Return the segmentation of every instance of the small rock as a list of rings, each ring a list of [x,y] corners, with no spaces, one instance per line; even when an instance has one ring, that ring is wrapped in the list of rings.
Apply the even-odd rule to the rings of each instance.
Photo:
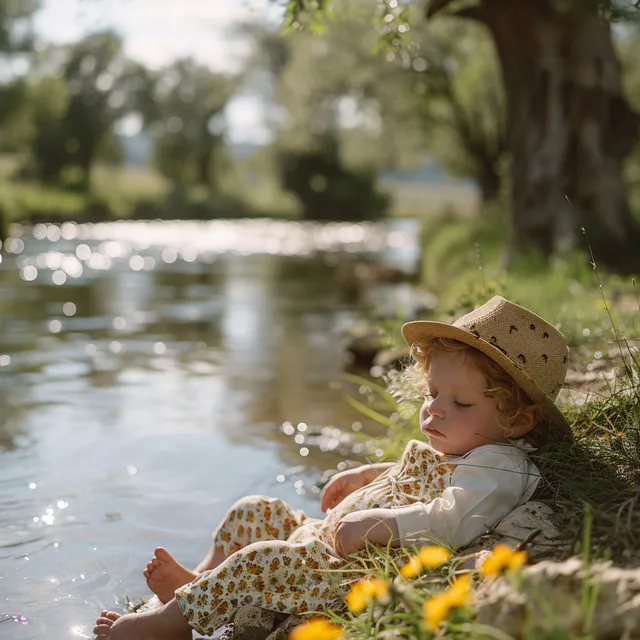
[[[376,330],[363,335],[351,337],[346,347],[345,358],[348,364],[357,369],[368,369],[372,366],[374,359],[380,348],[380,339],[379,332]]]
[[[286,616],[278,625],[278,629],[281,629],[288,635],[292,629],[310,619],[308,617],[304,618],[304,617],[293,614]]]
[[[267,638],[266,640],[287,640],[288,636],[288,633],[284,630],[280,628],[276,628]]]
[[[552,522],[553,510],[546,504],[535,501],[530,501],[518,507],[507,516],[490,531],[465,549],[465,553],[477,553],[476,557],[467,568],[477,568],[487,554],[498,544],[507,544],[514,547],[528,539],[537,530],[538,534],[528,542],[525,547],[530,558],[549,558],[550,554],[567,551],[567,543],[561,540],[560,532]]]
[[[266,640],[274,627],[278,618],[278,613],[252,605],[247,605],[239,608],[233,620],[234,625],[233,640]]]
[[[568,632],[588,635],[593,638],[640,638],[640,569],[614,567],[607,563],[598,563],[585,567],[581,559],[575,557],[563,562],[544,561],[523,570],[516,586],[503,578],[487,581],[477,592],[477,621],[481,624],[488,624],[518,640],[538,632],[548,638],[551,634]],[[585,592],[589,599],[593,598],[593,609],[587,621],[588,608],[584,604]]]

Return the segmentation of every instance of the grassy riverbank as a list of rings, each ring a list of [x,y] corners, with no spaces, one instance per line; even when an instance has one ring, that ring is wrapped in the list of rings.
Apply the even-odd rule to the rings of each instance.
[[[131,166],[121,168],[104,166],[99,166],[94,170],[91,193],[84,193],[14,178],[19,161],[14,157],[0,155],[0,204],[9,222],[24,220],[87,220],[131,218],[214,217],[264,216],[296,218],[299,214],[295,201],[280,190],[271,180],[252,181],[249,189],[242,171],[225,185],[225,196],[212,199],[203,189],[194,188],[190,191],[188,201],[179,208],[171,206],[171,184],[159,174],[145,167]],[[391,194],[392,203],[389,215],[393,217],[417,216],[431,217],[449,209],[467,216],[472,214],[476,206],[475,192],[471,188],[446,185],[426,186],[391,178],[381,181],[381,189]]]
[[[606,275],[574,251],[546,266],[533,258],[514,260],[508,270],[503,265],[499,232],[479,221],[465,223],[452,219],[427,226],[422,279],[441,297],[438,306],[425,317],[449,322],[497,293],[533,309],[556,323],[568,338],[572,350],[566,387],[561,394],[562,409],[572,425],[574,442],[561,448],[543,449],[532,455],[546,479],[534,499],[554,509],[553,522],[560,532],[557,546],[536,547],[536,539],[508,539],[509,546],[534,551],[531,561],[552,561],[529,568],[518,567],[523,558],[502,549],[493,557],[499,567],[491,576],[463,550],[438,567],[423,564],[414,580],[401,577],[403,562],[372,550],[370,560],[353,569],[372,579],[358,587],[359,609],[332,616],[334,639],[340,633],[349,638],[416,638],[557,640],[636,637],[640,603],[625,590],[624,581],[640,563],[640,298],[636,279]],[[411,437],[421,437],[417,419],[418,399],[398,399],[397,373],[391,371],[385,384],[363,383],[360,388],[368,414],[390,428],[387,437],[369,442],[372,451],[381,448],[389,459],[397,459]],[[395,344],[401,320],[386,321],[382,331],[389,344]],[[612,561],[621,571],[608,574],[604,560]],[[491,550],[496,538],[489,533],[483,543]]]

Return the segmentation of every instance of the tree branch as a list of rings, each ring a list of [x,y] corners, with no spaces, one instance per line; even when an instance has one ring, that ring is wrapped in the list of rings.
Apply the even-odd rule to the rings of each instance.
[[[484,22],[484,11],[481,5],[474,6],[462,7],[456,10],[449,12],[449,15],[464,18],[472,19],[480,22]],[[440,13],[455,1],[453,0],[431,0],[427,5],[425,14],[427,19],[433,18],[436,14]]]
[[[454,1],[452,0],[433,0],[428,3],[426,10],[426,18],[430,19]]]

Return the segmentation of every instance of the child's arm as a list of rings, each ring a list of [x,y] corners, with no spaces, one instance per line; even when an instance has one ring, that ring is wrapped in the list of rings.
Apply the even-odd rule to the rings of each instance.
[[[364,548],[367,540],[374,544],[381,546],[387,546],[390,541],[392,546],[399,546],[400,542],[397,521],[391,509],[377,508],[350,513],[341,519],[334,533],[334,548],[339,555],[345,558],[351,554]]]
[[[510,445],[493,444],[480,447],[458,460],[451,477],[451,483],[440,496],[429,502],[418,502],[408,505],[390,508],[397,522],[401,546],[418,546],[438,541],[453,547],[463,547],[491,529],[520,504],[530,499],[540,479],[539,472],[527,457],[515,447]]]
[[[378,463],[347,470],[334,475],[324,488],[321,498],[321,510],[324,512],[335,507],[343,499],[354,491],[370,483],[386,470],[396,463]]]

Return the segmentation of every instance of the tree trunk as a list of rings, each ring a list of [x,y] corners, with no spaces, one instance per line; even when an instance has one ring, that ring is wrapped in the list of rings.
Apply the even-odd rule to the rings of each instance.
[[[621,174],[621,163],[638,136],[639,118],[629,107],[622,92],[619,64],[614,52],[609,25],[599,20],[594,12],[578,10],[562,13],[553,8],[548,0],[484,0],[473,17],[485,23],[493,35],[501,62],[508,101],[508,146],[511,157],[511,215],[514,235],[518,245],[531,244],[548,256],[562,242],[575,242],[584,226],[597,261],[621,272],[640,271],[640,225],[631,215]]]
[[[477,163],[476,179],[480,190],[481,200],[483,204],[489,204],[496,201],[499,197],[502,180],[497,168],[498,166],[498,160],[491,161],[491,159],[477,159]]]

